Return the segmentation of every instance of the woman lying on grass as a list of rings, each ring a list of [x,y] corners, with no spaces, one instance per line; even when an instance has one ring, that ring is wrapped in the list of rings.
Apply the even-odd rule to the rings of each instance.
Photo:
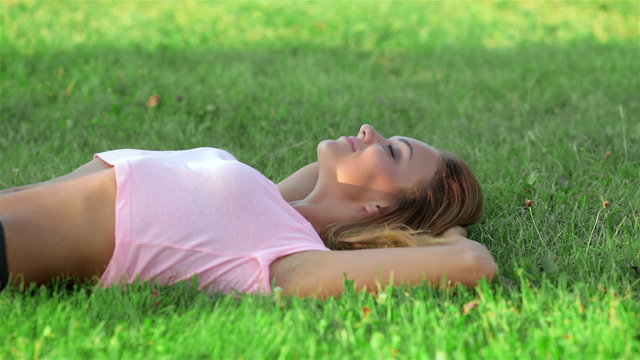
[[[4,230],[0,267],[3,289],[11,277],[11,284],[46,283],[64,275],[85,281],[98,276],[100,286],[148,280],[167,285],[197,276],[199,287],[209,292],[270,292],[272,284],[282,287],[283,293],[324,297],[342,293],[344,276],[355,281],[358,288],[372,291],[392,281],[397,284],[418,284],[425,280],[438,287],[445,276],[448,285],[459,283],[472,287],[482,277],[493,278],[498,268],[485,246],[465,238],[463,227],[479,220],[483,205],[481,190],[476,178],[461,160],[414,139],[402,137],[383,138],[371,125],[363,125],[357,136],[323,141],[317,147],[318,162],[303,167],[276,186],[256,170],[238,161],[226,151],[209,148],[175,151],[116,150],[97,154],[93,160],[69,174],[50,181],[6,190],[0,193],[0,220]]]

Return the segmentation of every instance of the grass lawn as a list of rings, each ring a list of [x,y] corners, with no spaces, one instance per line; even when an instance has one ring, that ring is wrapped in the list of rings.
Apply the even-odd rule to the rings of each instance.
[[[460,154],[476,172],[485,190],[486,214],[468,235],[490,248],[500,268],[498,280],[473,289],[390,286],[377,295],[354,292],[347,280],[343,297],[321,300],[239,294],[208,296],[186,284],[163,289],[143,284],[96,290],[91,283],[66,292],[58,287],[0,292],[0,359],[153,358],[363,358],[638,359],[640,348],[640,2],[574,2],[294,2],[0,1],[0,189],[45,180],[68,172],[90,159],[93,153],[116,148],[175,149],[209,146],[224,148],[276,181],[314,159],[319,140],[356,134],[361,123],[373,123],[384,135],[403,134]],[[151,95],[160,95],[160,105],[146,109]]]

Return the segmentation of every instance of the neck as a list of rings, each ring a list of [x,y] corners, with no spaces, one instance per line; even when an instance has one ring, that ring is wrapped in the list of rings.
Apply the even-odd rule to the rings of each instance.
[[[328,225],[335,221],[331,219],[326,215],[331,213],[323,210],[326,209],[326,206],[322,204],[317,204],[306,202],[305,200],[291,201],[290,203],[294,208],[294,209],[300,213],[305,219],[311,223],[317,233],[319,233]]]
[[[357,205],[349,202],[326,199],[322,198],[318,199],[311,195],[304,199],[290,202],[290,205],[312,224],[317,233],[321,233],[327,226],[338,221],[347,219],[357,214]]]
[[[304,199],[289,202],[301,215],[309,221],[317,232],[320,233],[329,225],[336,222],[355,218],[366,215],[365,206],[367,202],[365,197],[363,196],[364,190],[352,185],[342,184],[335,182],[326,185],[321,177],[314,188]],[[381,192],[372,193],[371,189],[364,189],[368,191],[367,196],[371,198],[378,198],[383,199],[389,195]]]

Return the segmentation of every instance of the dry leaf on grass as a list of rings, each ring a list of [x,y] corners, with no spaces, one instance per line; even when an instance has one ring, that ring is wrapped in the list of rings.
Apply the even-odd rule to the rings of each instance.
[[[150,96],[146,104],[147,109],[149,109],[158,105],[161,101],[161,97],[158,95],[153,95],[151,96]]]
[[[369,317],[372,311],[368,306],[363,306],[362,309],[363,315],[365,319]]]
[[[478,307],[479,306],[479,302],[475,300],[474,300],[463,305],[463,313],[466,315],[473,309]]]

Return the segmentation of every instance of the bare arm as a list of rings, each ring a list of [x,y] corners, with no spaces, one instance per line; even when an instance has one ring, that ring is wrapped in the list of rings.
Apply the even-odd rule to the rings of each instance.
[[[314,162],[303,167],[279,183],[278,188],[283,198],[288,202],[304,199],[315,187],[318,177],[318,163]]]
[[[444,245],[424,247],[413,247],[343,251],[313,251],[302,253],[291,265],[291,274],[295,274],[278,283],[283,289],[285,293],[303,296],[313,296],[324,297],[341,294],[344,290],[343,282],[345,277],[350,280],[355,280],[357,289],[373,292],[380,286],[384,287],[392,282],[396,284],[418,285],[424,280],[436,287],[442,285],[441,281],[446,277],[446,287],[458,283],[468,286],[473,286],[483,277],[493,280],[497,271],[497,267],[489,251],[481,244],[457,234],[451,234]]]
[[[60,183],[63,182],[81,177],[109,168],[110,166],[103,161],[99,159],[94,159],[89,162],[84,164],[72,172],[54,179],[38,183],[16,187],[0,191],[0,195],[22,191],[37,187]]]

